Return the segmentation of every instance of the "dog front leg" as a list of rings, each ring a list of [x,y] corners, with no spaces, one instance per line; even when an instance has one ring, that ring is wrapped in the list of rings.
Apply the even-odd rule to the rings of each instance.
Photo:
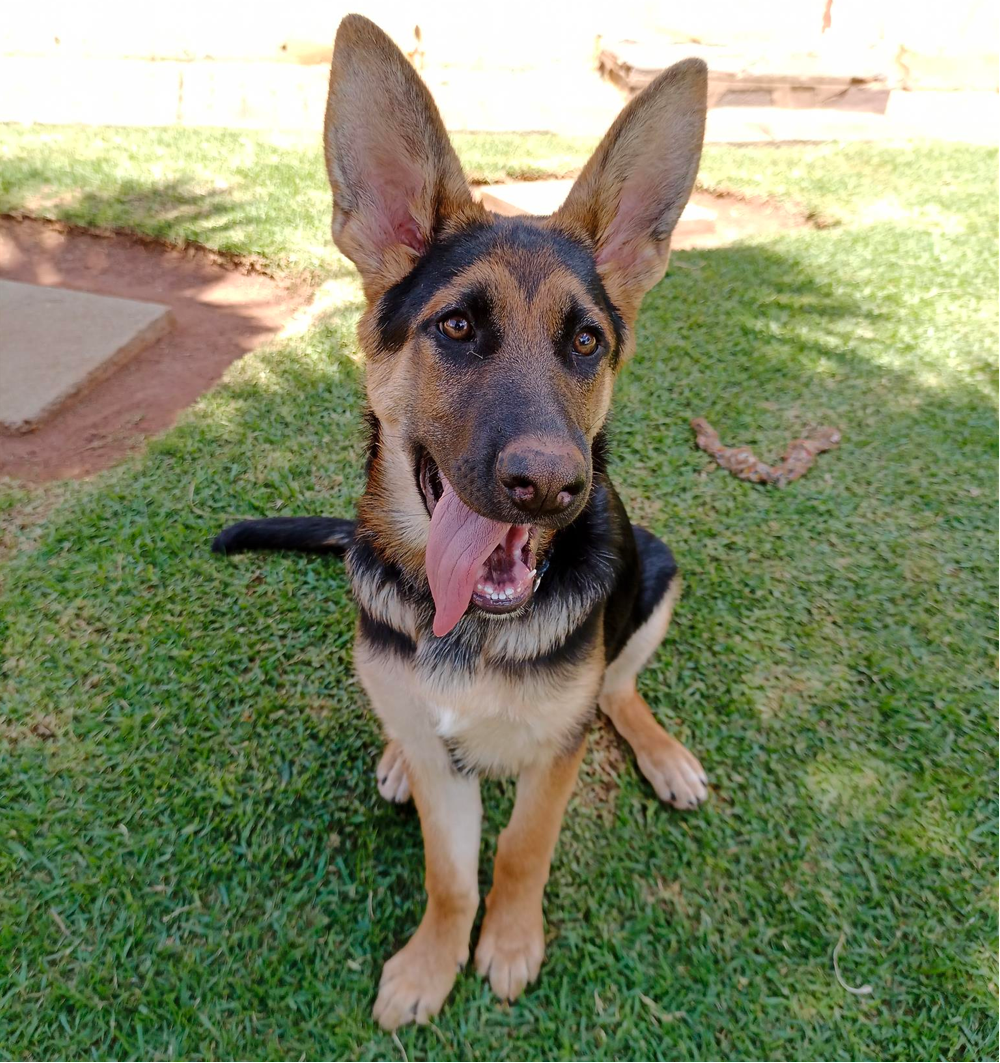
[[[439,1011],[454,983],[458,970],[468,960],[470,931],[479,905],[478,866],[482,809],[478,779],[457,774],[440,738],[434,731],[426,706],[413,698],[413,679],[404,664],[380,657],[360,638],[355,646],[355,666],[378,715],[394,739],[395,752],[405,763],[401,766],[419,814],[424,843],[427,904],[419,926],[405,946],[385,963],[372,1016],[388,1031],[409,1022],[425,1023]]]
[[[385,964],[372,1016],[388,1031],[409,1022],[425,1023],[439,1011],[469,953],[469,937],[478,906],[478,859],[480,843],[481,804],[478,780],[456,774],[441,747],[441,756],[424,759],[404,746],[410,785],[419,814],[425,849],[426,908],[419,926],[406,945]]]
[[[476,952],[476,967],[481,976],[488,978],[495,993],[503,999],[513,1000],[538,976],[545,950],[542,903],[553,854],[567,803],[575,783],[586,746],[585,738],[574,752],[526,769],[518,778],[515,803],[511,818],[498,840],[492,888],[486,899],[487,911]]]

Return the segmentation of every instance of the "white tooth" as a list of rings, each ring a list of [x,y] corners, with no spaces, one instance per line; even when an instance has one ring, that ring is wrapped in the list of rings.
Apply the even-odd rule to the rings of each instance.
[[[486,594],[491,596],[494,592],[494,588],[490,583],[486,583],[483,588]]]
[[[537,572],[537,568],[531,570],[529,574],[529,578],[533,578],[536,576]]]

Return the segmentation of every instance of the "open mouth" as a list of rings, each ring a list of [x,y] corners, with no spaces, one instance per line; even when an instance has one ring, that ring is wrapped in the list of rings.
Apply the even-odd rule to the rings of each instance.
[[[427,450],[420,450],[415,474],[432,524],[427,551],[427,574],[437,609],[434,628],[437,635],[447,633],[464,613],[470,602],[487,614],[508,615],[524,606],[533,594],[535,579],[535,550],[539,531],[535,526],[507,524],[482,517],[462,502]]]
[[[532,595],[536,573],[533,546],[534,527],[513,525],[502,543],[498,545],[480,567],[480,575],[473,590],[472,602],[485,611],[497,614],[506,614],[523,606]]]

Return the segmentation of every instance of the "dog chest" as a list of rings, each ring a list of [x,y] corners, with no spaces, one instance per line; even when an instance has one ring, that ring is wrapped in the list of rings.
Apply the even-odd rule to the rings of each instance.
[[[537,759],[547,758],[562,749],[574,748],[582,734],[582,728],[592,715],[603,674],[603,663],[597,656],[558,676],[520,676],[515,682],[486,667],[472,677],[456,677],[449,683],[436,674],[432,682],[423,683],[423,699],[431,727],[464,765],[484,773],[513,774]]]
[[[389,734],[404,740],[404,745],[433,738],[445,744],[457,764],[485,774],[514,775],[533,762],[575,746],[593,713],[604,670],[603,655],[596,652],[566,668],[555,671],[529,670],[510,675],[481,663],[461,670],[439,660],[431,665],[415,654],[406,660],[398,654],[383,653],[362,637],[356,647],[356,668]]]

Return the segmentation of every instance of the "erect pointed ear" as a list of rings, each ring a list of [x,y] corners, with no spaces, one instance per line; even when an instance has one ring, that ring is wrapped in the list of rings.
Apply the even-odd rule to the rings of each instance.
[[[339,25],[333,55],[325,124],[325,157],[333,195],[333,238],[340,250],[357,265],[370,300],[407,274],[435,237],[485,213],[472,199],[460,165],[429,91],[391,39],[371,21],[359,15],[348,15]]]
[[[582,171],[560,210],[553,216],[552,223],[593,245],[598,267],[611,299],[629,316],[636,311],[644,294],[663,277],[669,257],[670,237],[691,192],[700,161],[707,109],[707,66],[699,59],[685,59],[663,72],[622,111]]]

